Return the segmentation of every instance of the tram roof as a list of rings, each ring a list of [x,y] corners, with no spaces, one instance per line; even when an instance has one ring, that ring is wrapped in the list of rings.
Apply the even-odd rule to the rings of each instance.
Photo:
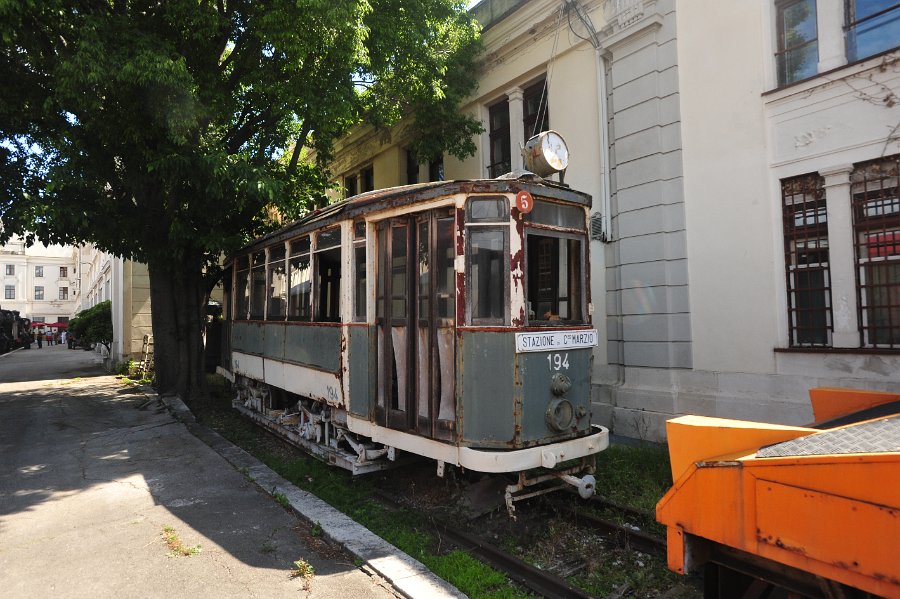
[[[370,213],[430,200],[440,197],[464,193],[515,193],[524,190],[535,196],[571,202],[591,207],[591,195],[574,190],[565,185],[543,179],[532,173],[518,172],[494,179],[438,181],[386,188],[362,193],[319,209],[271,233],[257,239],[240,250],[236,254],[252,251],[268,244],[294,237],[300,234],[327,226],[332,223]]]

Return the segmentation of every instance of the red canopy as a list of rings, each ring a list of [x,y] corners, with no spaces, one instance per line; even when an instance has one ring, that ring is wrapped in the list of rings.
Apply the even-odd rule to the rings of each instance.
[[[45,327],[67,328],[68,323],[62,322],[56,322],[54,323],[33,323],[33,326]]]

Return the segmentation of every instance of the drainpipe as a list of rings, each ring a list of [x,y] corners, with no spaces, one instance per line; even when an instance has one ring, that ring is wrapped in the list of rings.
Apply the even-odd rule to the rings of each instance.
[[[610,163],[610,154],[608,128],[607,88],[606,73],[606,60],[602,53],[599,41],[595,39],[594,44],[597,74],[598,115],[599,121],[601,170],[601,221],[603,241],[608,242],[612,240],[611,221],[611,202]]]

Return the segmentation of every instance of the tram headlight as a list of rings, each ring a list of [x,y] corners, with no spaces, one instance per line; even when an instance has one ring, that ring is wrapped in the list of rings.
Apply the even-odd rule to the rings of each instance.
[[[574,418],[574,410],[572,404],[567,399],[559,398],[554,398],[549,402],[547,410],[545,414],[545,420],[549,429],[561,432],[568,430],[573,426]]]
[[[532,137],[526,142],[522,152],[525,168],[541,177],[546,177],[556,173],[565,171],[568,165],[568,151],[566,143],[558,132],[552,130],[548,130]]]

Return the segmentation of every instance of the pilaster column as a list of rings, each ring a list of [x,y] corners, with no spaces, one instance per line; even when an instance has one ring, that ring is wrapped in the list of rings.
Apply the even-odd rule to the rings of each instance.
[[[841,66],[846,64],[845,36],[843,31],[844,17],[844,2],[818,2],[816,7],[817,15],[817,33],[819,57],[818,66],[818,72],[821,73]]]
[[[833,331],[832,346],[838,348],[852,348],[859,347],[859,337],[857,303],[856,280],[855,272],[856,268],[850,187],[850,174],[853,169],[852,165],[842,165],[819,172],[825,179],[830,276],[833,320]]]
[[[510,137],[511,165],[511,170],[524,169],[524,164],[521,152],[525,142],[523,121],[524,117],[523,89],[519,87],[515,87],[506,92],[508,100]]]

